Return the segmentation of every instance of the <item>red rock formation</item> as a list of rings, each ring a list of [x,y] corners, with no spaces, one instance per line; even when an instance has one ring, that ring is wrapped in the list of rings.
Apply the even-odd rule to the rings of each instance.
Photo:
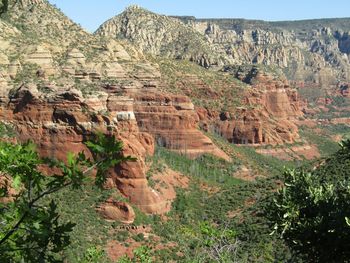
[[[109,199],[98,207],[97,210],[102,216],[104,218],[107,220],[112,221],[118,221],[125,224],[131,224],[134,222],[135,218],[135,213],[132,207],[126,203],[124,202],[117,201],[112,199]]]
[[[146,167],[144,161],[145,156],[153,154],[154,144],[151,136],[138,130],[137,124],[133,116],[133,111],[125,111],[130,109],[126,97],[121,97],[119,103],[116,97],[101,93],[99,101],[92,97],[87,99],[83,98],[80,92],[76,90],[57,90],[52,94],[41,94],[34,85],[29,87],[21,86],[8,102],[0,105],[0,119],[13,124],[16,127],[20,141],[33,140],[37,145],[41,156],[54,157],[64,161],[68,152],[78,153],[83,150],[89,156],[89,152],[83,142],[87,140],[97,131],[101,131],[107,134],[113,134],[125,143],[124,154],[136,157],[138,161],[124,163],[110,171],[109,185],[116,186],[134,204],[144,211],[150,213],[162,213],[163,201],[157,193],[149,187],[146,177]],[[111,110],[108,116],[100,115],[99,110],[107,108]]]
[[[206,136],[198,129],[199,118],[194,110],[194,106],[189,98],[185,96],[168,94],[160,92],[152,88],[147,88],[142,88],[137,87],[133,89],[120,87],[115,87],[115,89],[108,88],[107,92],[118,92],[134,99],[133,106],[136,119],[140,130],[152,134],[155,138],[158,145],[163,146],[169,149],[185,154],[190,157],[196,157],[205,153],[209,153],[230,161],[230,158],[221,150]]]
[[[148,93],[137,93],[130,96],[133,96],[135,100],[135,113],[140,129],[155,135],[158,144],[166,147],[186,154],[189,156],[194,157],[206,153],[210,153],[226,159],[229,159],[227,155],[215,146],[211,140],[200,132],[197,127],[199,121],[198,116],[194,110],[194,106],[191,102],[188,97],[177,95],[169,95],[156,92],[150,92]]]
[[[245,97],[244,106],[237,108],[235,112],[217,113],[207,112],[203,109],[197,110],[198,114],[202,120],[208,119],[211,120],[213,128],[216,132],[223,136],[231,142],[237,144],[279,144],[295,142],[299,137],[298,132],[298,128],[294,123],[296,118],[302,115],[299,106],[299,101],[297,92],[286,83],[273,79],[267,75],[259,73],[255,76],[251,89],[247,92]],[[220,121],[216,121],[219,117]]]
[[[176,198],[177,194],[176,193],[176,188],[188,188],[189,186],[189,178],[177,172],[173,171],[168,168],[166,170],[161,173],[158,173],[152,176],[152,179],[156,182],[155,187],[155,188],[162,196],[165,201],[166,201],[165,210],[169,212],[171,209],[172,203]]]

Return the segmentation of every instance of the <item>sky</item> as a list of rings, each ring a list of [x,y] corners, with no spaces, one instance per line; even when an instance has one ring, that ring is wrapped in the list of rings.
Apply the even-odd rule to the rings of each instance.
[[[171,15],[190,15],[199,18],[236,18],[255,19],[272,21],[289,20],[295,20],[321,18],[350,17],[350,0],[238,0],[139,0],[48,0],[62,10],[65,14],[76,22],[80,24],[86,29],[91,32],[95,31],[100,25],[108,19],[122,12],[127,6],[136,4],[156,13]]]

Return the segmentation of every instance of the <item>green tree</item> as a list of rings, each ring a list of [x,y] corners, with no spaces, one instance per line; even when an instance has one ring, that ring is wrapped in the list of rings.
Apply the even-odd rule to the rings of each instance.
[[[76,223],[66,222],[61,222],[56,203],[50,198],[51,194],[68,187],[78,189],[92,177],[88,175],[93,171],[96,173],[95,182],[97,186],[102,187],[106,179],[107,170],[121,162],[135,160],[129,156],[125,158],[121,153],[123,146],[122,142],[116,141],[114,137],[99,134],[86,144],[92,153],[93,159],[87,158],[83,152],[76,155],[69,153],[66,162],[40,158],[33,143],[29,142],[22,144],[13,144],[6,142],[0,142],[0,166],[1,184],[0,199],[8,201],[0,203],[0,262],[62,262],[59,253],[71,243],[69,233]],[[47,177],[40,169],[44,164],[59,172]]]
[[[314,168],[307,171],[302,169],[296,170],[290,170],[285,172],[285,185],[277,194],[272,208],[270,211],[271,219],[275,222],[274,229],[274,233],[278,233],[285,239],[296,255],[300,256],[307,262],[349,262],[350,258],[350,229],[349,225],[350,207],[350,141],[342,143],[339,151],[326,160],[322,161]]]
[[[0,137],[3,138],[11,138],[15,137],[15,132],[13,128],[9,125],[3,124],[5,123],[0,122]]]

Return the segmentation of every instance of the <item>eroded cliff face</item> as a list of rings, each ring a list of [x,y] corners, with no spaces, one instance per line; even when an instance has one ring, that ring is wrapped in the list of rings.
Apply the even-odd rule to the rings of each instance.
[[[161,83],[159,68],[145,59],[144,55],[128,44],[111,39],[102,39],[90,35],[72,22],[45,0],[27,0],[11,5],[11,12],[7,21],[0,21],[0,44],[0,121],[12,124],[17,131],[19,141],[33,140],[38,146],[38,150],[42,156],[53,157],[64,160],[68,152],[77,153],[81,151],[89,153],[84,143],[98,131],[113,135],[124,142],[123,154],[136,157],[138,161],[124,163],[110,170],[109,177],[106,187],[117,189],[135,205],[147,213],[163,213],[169,211],[169,202],[164,200],[163,196],[149,186],[146,176],[148,167],[145,163],[146,156],[153,154],[156,141],[161,145],[193,157],[206,153],[210,153],[223,158],[230,159],[198,129],[198,118],[189,97],[172,95],[160,91]],[[24,27],[18,27],[19,20]]]
[[[231,142],[237,144],[282,144],[295,142],[299,139],[298,128],[295,121],[304,114],[300,111],[298,94],[296,90],[289,86],[288,81],[284,80],[274,79],[271,75],[264,73],[253,67],[245,76],[241,76],[251,87],[245,91],[242,106],[230,111],[222,112],[199,108],[198,114],[206,130],[211,130],[221,135]]]
[[[129,83],[129,85],[118,84],[105,86],[105,90],[112,94],[118,94],[129,97],[133,99],[134,114],[140,130],[149,133],[153,135],[158,145],[184,154],[190,157],[194,158],[206,153],[212,154],[229,161],[229,157],[222,151],[206,136],[199,130],[199,119],[194,106],[188,96],[180,95],[170,94],[160,90],[159,85],[165,85],[162,81],[160,73],[156,65],[146,64],[138,64],[137,82]],[[129,118],[129,115],[124,118]]]
[[[282,25],[270,23],[268,28],[257,24],[245,26],[242,21],[242,28],[238,29],[237,22],[233,21],[225,23],[219,20],[215,21],[200,21],[192,20],[190,23],[195,29],[207,37],[208,41],[218,47],[227,51],[227,54],[233,58],[235,64],[259,64],[281,68],[290,80],[319,83],[321,85],[331,85],[336,83],[340,79],[348,79],[350,70],[349,61],[349,50],[348,33],[343,31],[342,26],[339,29],[336,24],[329,27],[325,21],[323,26],[321,20],[318,25],[306,29],[308,21],[305,21],[305,28],[301,28],[296,25],[293,28],[293,21],[288,25]],[[350,20],[345,22],[350,23]]]
[[[270,22],[239,19],[197,19],[193,17],[169,17],[155,14],[138,7],[131,7],[121,14],[104,23],[96,32],[97,35],[108,36],[121,39],[126,39],[147,53],[169,57],[187,59],[194,61],[202,66],[215,68],[225,65],[261,64],[270,67],[281,68],[290,80],[317,83],[321,85],[328,85],[335,84],[338,80],[350,79],[349,55],[350,45],[348,29],[350,25],[350,19],[337,19],[283,22]]]
[[[125,195],[134,204],[147,213],[163,213],[163,201],[157,193],[148,186],[146,175],[147,169],[144,160],[147,155],[152,155],[154,151],[154,141],[151,135],[139,131],[135,119],[126,119],[120,118],[120,112],[127,110],[132,112],[132,104],[126,106],[123,102],[125,98],[106,94],[102,92],[93,96],[84,98],[79,90],[51,87],[56,92],[49,96],[37,90],[35,86],[22,86],[14,92],[8,100],[3,99],[0,110],[0,119],[9,123],[16,129],[20,141],[33,140],[38,146],[38,150],[42,156],[65,160],[67,152],[77,153],[84,151],[89,156],[89,151],[84,143],[98,131],[111,135],[124,142],[123,154],[137,157],[137,162],[127,162],[110,170],[109,178],[106,187],[115,187]],[[108,108],[110,109],[108,116],[100,114]]]
[[[4,77],[1,83],[2,89],[0,115],[0,120],[12,124],[17,131],[20,141],[33,140],[38,146],[39,152],[46,157],[53,157],[64,160],[67,152],[73,152],[88,151],[84,144],[97,131],[115,135],[118,139],[123,141],[125,146],[123,153],[137,158],[136,162],[124,163],[110,171],[107,187],[117,189],[135,205],[145,212],[150,213],[162,213],[168,210],[164,207],[166,203],[158,193],[148,186],[146,174],[148,168],[145,164],[145,157],[154,153],[154,137],[161,146],[175,150],[193,157],[206,153],[210,153],[229,160],[227,155],[214,145],[210,139],[202,134],[198,129],[198,118],[191,102],[186,96],[176,96],[158,92],[156,86],[158,73],[155,69],[153,74],[137,74],[138,80],[129,77],[128,81],[113,85],[100,83],[100,89],[94,89],[84,93],[73,87],[38,84],[22,85],[18,88],[11,88]],[[80,79],[75,70],[70,73],[73,78]],[[88,75],[82,81],[86,81],[85,85],[89,85],[90,79]]]

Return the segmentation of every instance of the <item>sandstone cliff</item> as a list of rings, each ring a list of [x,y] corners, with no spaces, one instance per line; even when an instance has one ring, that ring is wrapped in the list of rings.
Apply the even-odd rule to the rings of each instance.
[[[27,0],[25,1],[10,1],[10,9],[5,20],[0,20],[0,121],[12,124],[17,130],[19,139],[23,141],[30,139],[37,143],[39,152],[44,156],[64,159],[67,152],[87,151],[84,142],[97,131],[115,135],[125,143],[124,154],[137,157],[137,162],[125,163],[111,170],[106,187],[118,189],[133,204],[148,213],[162,213],[167,211],[169,203],[163,200],[162,196],[148,185],[146,174],[148,168],[145,164],[145,156],[154,154],[155,140],[161,145],[194,157],[204,153],[211,153],[227,159],[229,158],[207,137],[198,130],[198,118],[189,98],[170,95],[159,91],[160,83],[160,73],[158,67],[147,61],[144,55],[126,43],[110,39],[101,39],[86,32],[56,9],[45,0]],[[178,128],[170,132],[174,127]]]
[[[240,70],[236,72],[242,80],[246,82],[250,86],[242,93],[242,106],[230,110],[218,112],[219,111],[208,111],[208,109],[199,109],[198,113],[204,123],[207,130],[212,130],[224,137],[229,141],[236,144],[276,144],[293,143],[299,139],[298,128],[294,122],[303,115],[300,108],[298,95],[296,89],[291,87],[286,80],[283,81],[261,71],[257,67],[253,67],[244,73]]]
[[[155,59],[159,63],[165,85],[163,89],[174,94],[185,94],[193,99],[202,129],[219,134],[235,144],[275,144],[292,143],[299,140],[298,129],[294,123],[302,115],[298,91],[277,73],[267,72],[262,68],[249,66],[245,67],[235,67],[222,72],[209,71],[191,63],[183,61],[170,61],[166,59]]]
[[[175,58],[183,58],[192,60],[206,67],[213,67],[232,64],[238,65],[247,64],[258,64],[281,68],[291,81],[315,82],[325,86],[336,83],[339,79],[350,79],[349,53],[350,49],[349,33],[350,19],[332,19],[284,22],[271,22],[237,19],[197,19],[193,17],[169,17],[155,14],[137,7],[131,7],[121,14],[106,22],[95,33],[99,35],[109,36],[128,40],[148,53]],[[193,55],[193,47],[195,48],[197,54]]]
[[[100,115],[101,110],[108,109],[110,102],[116,102],[106,94],[96,94],[101,97],[97,101],[95,96],[84,98],[79,90],[59,88],[51,96],[41,92],[33,85],[19,87],[0,107],[0,119],[9,123],[15,128],[21,141],[32,140],[38,145],[38,149],[42,156],[56,158],[64,160],[67,152],[77,153],[81,151],[89,152],[83,143],[91,137],[97,130],[109,134],[113,134],[125,144],[125,154],[137,157],[137,161],[123,164],[111,171],[108,185],[116,187],[121,191],[143,210],[147,212],[154,213],[162,211],[162,201],[152,189],[148,187],[147,180],[145,174],[146,170],[144,162],[144,156],[153,154],[154,146],[152,136],[139,132],[135,120],[118,121],[116,117],[118,114],[116,105],[110,116]],[[51,89],[56,89],[55,87],[47,87]],[[123,107],[121,102],[119,108]]]

